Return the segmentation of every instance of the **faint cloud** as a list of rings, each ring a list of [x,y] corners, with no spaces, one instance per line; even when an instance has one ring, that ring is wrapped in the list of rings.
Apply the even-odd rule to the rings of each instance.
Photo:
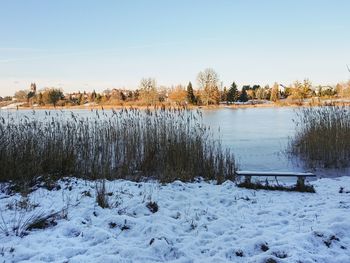
[[[199,39],[186,41],[173,41],[156,43],[143,45],[138,45],[122,47],[121,48],[105,49],[91,50],[79,52],[67,52],[53,53],[45,55],[36,56],[21,58],[22,57],[12,58],[0,59],[0,63],[9,63],[26,61],[37,60],[52,58],[66,56],[86,56],[102,54],[106,55],[110,54],[114,54],[117,52],[122,52],[126,50],[135,49],[146,49],[164,47],[168,47],[186,45],[206,41],[212,41],[214,42],[223,41],[223,39],[217,38],[203,38]],[[27,48],[13,48],[12,51],[41,51],[50,52],[47,50],[33,49]],[[10,50],[12,48],[1,48],[0,46],[0,51]]]
[[[34,48],[22,47],[0,47],[0,53],[1,51],[12,52],[17,52],[21,51],[26,52],[31,52],[36,51],[34,52],[42,51],[46,51],[48,50]]]

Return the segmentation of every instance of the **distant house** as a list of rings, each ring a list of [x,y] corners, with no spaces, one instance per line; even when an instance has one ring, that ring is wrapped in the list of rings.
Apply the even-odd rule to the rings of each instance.
[[[280,92],[284,93],[286,89],[286,86],[282,84],[279,84],[279,92]]]

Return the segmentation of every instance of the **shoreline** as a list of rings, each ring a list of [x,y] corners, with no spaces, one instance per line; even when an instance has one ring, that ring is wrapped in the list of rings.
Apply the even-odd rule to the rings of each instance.
[[[30,106],[12,105],[12,104],[1,107],[0,106],[0,110],[100,110],[105,109],[109,110],[114,109],[142,109],[140,110],[156,108],[160,109],[163,107],[167,109],[174,108],[199,109],[209,110],[226,108],[231,109],[258,108],[289,108],[308,107],[312,107],[323,106],[328,104],[332,104],[336,106],[350,106],[350,101],[340,101],[328,100],[326,101],[321,101],[320,103],[304,102],[301,105],[299,104],[287,102],[284,101],[279,103],[260,103],[238,104],[227,104],[211,105],[207,106],[203,105],[199,106],[195,105],[180,106],[172,105],[153,105],[149,106],[128,104],[124,105],[88,105],[66,106],[57,106],[55,107],[50,105],[40,106]]]

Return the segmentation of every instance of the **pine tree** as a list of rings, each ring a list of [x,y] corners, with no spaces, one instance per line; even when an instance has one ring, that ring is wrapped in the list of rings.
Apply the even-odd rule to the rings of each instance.
[[[39,105],[43,105],[44,104],[43,99],[43,94],[40,92],[38,97],[38,101]]]
[[[235,82],[234,81],[231,85],[229,91],[228,89],[227,97],[227,101],[230,103],[232,103],[238,100],[238,91],[237,86]]]
[[[120,99],[123,101],[125,101],[127,97],[126,96],[123,91],[120,91]]]
[[[47,95],[48,103],[54,104],[53,105],[55,108],[56,106],[58,101],[63,99],[64,97],[62,90],[53,88],[47,91]]]
[[[241,93],[239,97],[240,102],[247,102],[248,100],[248,95],[245,87],[243,87]]]
[[[187,87],[187,99],[189,103],[194,104],[196,103],[196,98],[194,94],[193,87],[192,89],[192,84],[190,81]]]

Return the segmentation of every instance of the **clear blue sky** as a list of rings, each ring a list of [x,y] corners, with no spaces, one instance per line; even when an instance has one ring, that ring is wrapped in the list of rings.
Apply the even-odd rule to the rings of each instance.
[[[102,1],[72,0],[61,1],[37,0],[0,0],[0,95],[12,95],[15,90],[28,88],[31,81],[36,83],[39,88],[47,86],[62,87],[65,91],[94,89],[101,91],[107,88],[118,87],[136,88],[142,77],[155,77],[159,85],[184,84],[191,80],[196,85],[196,76],[199,71],[207,67],[212,67],[218,72],[224,85],[229,85],[233,80],[240,84],[270,84],[276,81],[287,84],[299,79],[309,78],[315,84],[331,84],[349,79],[349,74],[346,69],[346,64],[350,64],[350,0],[269,0],[265,1],[255,0],[219,0],[215,1],[195,0]]]

